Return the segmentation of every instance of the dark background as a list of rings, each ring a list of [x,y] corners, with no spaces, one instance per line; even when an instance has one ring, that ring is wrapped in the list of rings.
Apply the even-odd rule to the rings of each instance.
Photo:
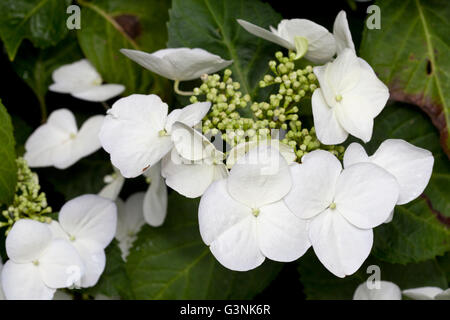
[[[338,12],[342,9],[346,11],[355,47],[359,48],[367,7],[374,2],[357,2],[342,0],[329,1],[317,0],[301,1],[271,0],[265,1],[269,4],[286,19],[297,18],[306,18],[322,25],[332,32],[334,20]],[[25,128],[35,128],[40,125],[41,118],[39,104],[33,92],[27,85],[15,72],[1,44],[0,45],[0,98],[12,116],[14,125],[18,128],[24,139],[30,134]],[[277,299],[292,300],[304,299],[303,290],[300,282],[294,280],[299,278],[296,262],[285,264],[282,271],[274,282],[254,299],[271,300]],[[103,113],[105,108],[100,104],[87,102],[73,98],[69,95],[48,92],[46,98],[48,113],[49,115],[53,110],[65,107],[77,113],[88,115]],[[37,171],[40,177],[42,189],[47,194],[48,202],[55,208],[61,207],[64,202],[64,196],[54,191],[53,185],[45,179],[46,170],[57,170],[55,169],[41,169]],[[32,50],[26,39],[19,50]],[[21,119],[25,122],[26,126],[20,126]],[[352,9],[350,3],[354,3],[355,7]],[[125,193],[132,192],[132,190],[124,190]]]

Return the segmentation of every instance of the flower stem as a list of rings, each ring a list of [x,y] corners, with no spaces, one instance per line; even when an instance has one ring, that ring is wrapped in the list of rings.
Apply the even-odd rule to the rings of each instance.
[[[174,90],[176,94],[186,96],[190,96],[194,94],[194,92],[192,91],[183,91],[179,89],[179,85],[180,81],[179,80],[175,80],[174,85]]]

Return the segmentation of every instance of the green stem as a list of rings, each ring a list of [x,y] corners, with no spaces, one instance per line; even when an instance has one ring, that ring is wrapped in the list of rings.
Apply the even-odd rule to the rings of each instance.
[[[194,94],[194,92],[192,91],[183,91],[179,89],[179,85],[180,81],[179,80],[175,80],[174,85],[174,90],[176,94],[186,96],[190,96]]]

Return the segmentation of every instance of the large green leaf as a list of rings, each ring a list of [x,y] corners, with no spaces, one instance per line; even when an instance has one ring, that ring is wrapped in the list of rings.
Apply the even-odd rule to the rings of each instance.
[[[423,261],[443,254],[450,249],[450,230],[446,227],[445,223],[450,215],[450,195],[445,191],[450,183],[450,163],[440,147],[439,138],[437,131],[422,112],[410,106],[397,103],[387,107],[375,120],[373,138],[366,146],[368,153],[372,154],[384,140],[391,138],[403,139],[417,146],[430,150],[433,154],[435,161],[431,178],[429,184],[422,197],[408,204],[396,207],[393,221],[388,224],[383,224],[375,229],[374,248],[373,253],[379,258],[394,263],[403,263]]]
[[[17,178],[16,156],[15,149],[15,142],[13,132],[13,128],[10,117],[0,99],[0,204],[9,204],[12,200],[15,193]]]
[[[233,72],[233,78],[241,83],[241,91],[255,96],[258,89],[258,83],[268,70],[268,62],[273,56],[277,47],[269,42],[251,35],[238,24],[236,19],[243,19],[266,28],[270,25],[276,25],[282,18],[268,5],[256,0],[174,0],[170,14],[170,21],[168,26],[169,34],[168,47],[196,47],[205,49],[226,59],[232,59],[234,62],[231,68]]]
[[[267,261],[262,266],[250,272],[239,272],[231,271],[221,266],[211,254],[208,247],[203,243],[199,234],[197,219],[197,213],[198,201],[187,199],[173,192],[169,198],[168,218],[163,227],[157,228],[146,226],[141,230],[127,260],[127,271],[130,279],[133,292],[137,299],[250,299],[269,284],[278,273],[283,264]]]
[[[441,144],[450,158],[450,139],[448,131],[450,123],[450,61],[449,56],[450,30],[450,2],[439,0],[406,0],[402,1],[386,0],[380,0],[375,3],[381,8],[381,29],[365,30],[360,51],[361,56],[369,62],[378,74],[382,81],[388,85],[393,99],[418,105],[430,116],[434,124],[440,130]]]
[[[309,252],[299,260],[299,267],[300,279],[304,287],[304,292],[308,299],[352,299],[354,292],[359,285],[367,280],[372,273],[367,273],[367,267],[374,264],[380,268],[380,276],[381,280],[391,281],[398,285],[402,290],[412,288],[427,286],[435,286],[443,288],[447,288],[447,283],[445,275],[435,260],[430,260],[419,263],[414,263],[406,265],[392,264],[380,261],[370,257],[356,273],[350,276],[343,278],[339,278],[335,276],[326,269],[315,256],[313,251],[309,249]]]
[[[68,31],[66,24],[66,20],[69,16],[65,13],[72,0],[2,0],[0,3],[0,36],[3,41],[10,59],[13,60],[22,41],[26,38],[31,40],[35,46],[42,48],[55,45],[64,38]]]
[[[82,55],[75,37],[69,36],[54,47],[39,50],[34,48],[29,44],[23,46],[23,50],[20,51],[13,63],[13,68],[22,79],[28,84],[35,94],[40,104],[42,120],[45,121],[47,115],[46,110],[45,96],[52,81],[52,74],[55,69],[61,65],[70,63],[82,59]]]
[[[115,239],[105,250],[106,258],[106,265],[103,273],[97,284],[93,287],[88,289],[86,293],[94,296],[101,294],[114,298],[130,299],[132,298],[130,284],[125,268],[125,263],[121,256],[121,251]]]
[[[164,93],[163,88],[168,82],[159,77],[155,79],[150,72],[129,59],[118,51],[122,48],[128,48],[150,52],[163,48],[167,39],[166,23],[168,19],[168,9],[171,1],[149,0],[136,0],[132,1],[114,0],[102,0],[89,2],[84,0],[79,1],[82,6],[82,27],[78,34],[79,43],[87,59],[91,61],[107,82],[124,84],[126,88],[125,95],[136,93],[149,93],[150,89],[159,93]]]

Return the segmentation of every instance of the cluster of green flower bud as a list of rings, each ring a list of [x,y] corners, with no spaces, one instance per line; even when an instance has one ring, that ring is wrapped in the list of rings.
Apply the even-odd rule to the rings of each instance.
[[[52,209],[48,206],[45,193],[41,192],[37,174],[31,171],[23,157],[16,160],[18,170],[16,190],[12,204],[2,211],[2,214],[7,220],[0,222],[0,227],[4,227],[7,226],[6,235],[14,223],[20,219],[27,218],[42,222],[51,223],[51,218],[45,215],[52,213]]]
[[[344,146],[326,145],[321,144],[316,135],[315,128],[313,127],[309,130],[306,128],[302,128],[302,122],[297,120],[289,122],[289,130],[281,141],[282,142],[292,147],[294,150],[297,157],[296,161],[301,163],[301,158],[306,154],[312,151],[319,149],[326,150],[332,153],[340,159],[342,159],[345,150]]]
[[[270,99],[270,105],[288,110],[294,106],[297,106],[301,99],[306,96],[310,96],[314,90],[318,87],[317,79],[313,72],[313,68],[309,65],[302,69],[295,68],[295,52],[289,52],[288,57],[285,57],[282,52],[276,52],[275,56],[278,61],[272,60],[269,63],[270,70],[272,71],[273,75],[268,74],[259,82],[259,86],[263,88],[271,85],[278,84],[279,86],[278,93],[271,96]]]
[[[227,68],[224,72],[223,80],[218,74],[209,75],[202,78],[203,84],[199,87],[193,90],[194,94],[190,99],[191,103],[198,103],[198,96],[206,96],[206,101],[210,101],[212,105],[209,113],[203,120],[203,131],[206,135],[210,130],[217,129],[224,132],[227,129],[246,129],[254,125],[248,121],[239,121],[241,117],[238,110],[246,107],[250,100],[249,94],[243,95],[240,90],[240,82],[234,82],[231,77],[232,71]]]

